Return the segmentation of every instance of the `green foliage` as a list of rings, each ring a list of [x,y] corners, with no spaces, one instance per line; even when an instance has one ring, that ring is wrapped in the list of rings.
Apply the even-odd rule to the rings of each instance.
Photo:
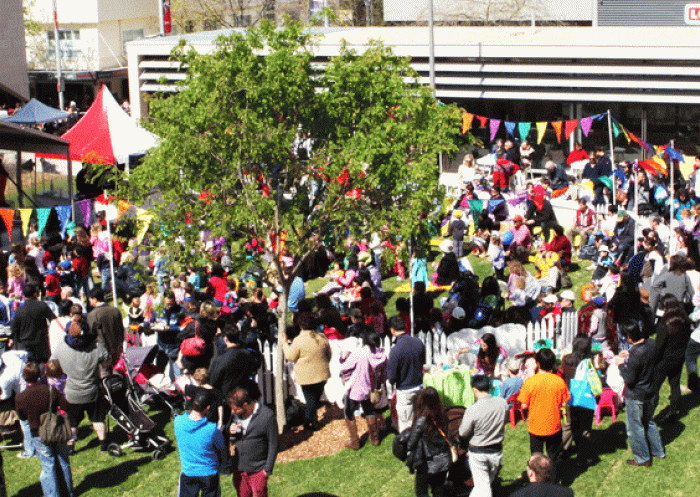
[[[215,236],[235,234],[265,238],[269,233],[287,232],[287,247],[300,258],[316,248],[321,238],[343,241],[346,229],[359,236],[388,225],[394,235],[418,236],[421,215],[432,209],[442,192],[438,185],[437,153],[455,153],[460,116],[455,106],[439,106],[428,89],[418,84],[407,59],[397,57],[376,42],[360,55],[344,45],[339,56],[329,60],[324,68],[312,64],[313,40],[301,24],[292,22],[279,31],[269,23],[221,38],[213,54],[200,54],[181,43],[171,55],[187,67],[187,76],[176,94],[159,95],[150,100],[150,120],[144,124],[162,138],[159,146],[148,155],[121,192],[134,202],[157,189],[162,197],[154,224],[164,227],[155,234],[170,243],[179,235],[188,247],[197,247],[198,229],[210,229]],[[305,161],[292,155],[291,146],[298,132],[314,139],[312,159]],[[352,189],[361,189],[362,196],[351,195]],[[183,251],[181,257],[191,257],[190,251]]]

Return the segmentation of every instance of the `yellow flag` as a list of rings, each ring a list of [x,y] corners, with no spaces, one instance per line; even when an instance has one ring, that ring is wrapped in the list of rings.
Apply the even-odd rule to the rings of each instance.
[[[147,231],[154,216],[153,214],[141,208],[137,208],[137,212],[136,216],[138,224],[138,231],[136,240],[139,245],[142,241]]]
[[[537,142],[538,146],[542,142],[542,138],[544,138],[544,133],[547,128],[547,123],[546,121],[542,123],[535,123],[535,126],[537,126]]]
[[[128,202],[123,200],[119,200],[117,204],[118,209],[118,213],[117,220],[129,209],[130,209],[132,205]]]
[[[695,162],[695,158],[692,156],[683,155],[684,161],[680,162],[679,167],[684,179],[688,179],[694,170]]]
[[[631,139],[626,129],[621,125],[620,124],[620,128],[624,135],[627,140],[628,144],[630,143]]]
[[[34,209],[18,209],[20,216],[22,224],[22,232],[24,237],[26,238],[28,231],[30,220],[33,210]]]

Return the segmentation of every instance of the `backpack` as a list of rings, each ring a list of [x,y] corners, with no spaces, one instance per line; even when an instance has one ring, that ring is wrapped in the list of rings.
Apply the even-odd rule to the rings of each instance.
[[[231,314],[235,313],[238,309],[238,303],[235,296],[235,292],[227,292],[222,306],[220,312],[222,314]]]
[[[200,337],[199,332],[199,322],[195,319],[195,336],[190,338],[185,339],[181,344],[180,349],[184,357],[196,357],[200,356],[205,353],[206,347],[206,343],[204,339]]]

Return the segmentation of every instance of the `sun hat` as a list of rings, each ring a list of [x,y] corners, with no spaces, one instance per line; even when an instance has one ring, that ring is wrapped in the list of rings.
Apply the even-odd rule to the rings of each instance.
[[[544,303],[548,303],[555,304],[558,302],[558,299],[556,295],[551,294],[551,295],[546,296],[543,300]]]
[[[454,246],[453,241],[449,239],[445,239],[440,243],[439,248],[445,254],[453,252],[454,248]]]
[[[571,290],[564,290],[560,295],[561,298],[567,300],[571,301],[575,301],[575,295],[573,291]]]

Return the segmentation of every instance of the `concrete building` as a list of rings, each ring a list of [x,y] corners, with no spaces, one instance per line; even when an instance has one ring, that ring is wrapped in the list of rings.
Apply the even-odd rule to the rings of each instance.
[[[29,100],[29,90],[27,72],[27,63],[25,55],[25,31],[22,4],[22,0],[4,0],[2,4],[2,15],[0,15],[0,62],[0,105],[10,106],[14,107],[15,103]]]
[[[75,101],[82,110],[86,109],[103,82],[120,102],[128,96],[126,57],[125,44],[130,41],[159,34],[158,0],[57,0],[61,61],[65,82],[65,102]],[[31,5],[30,18],[42,27],[38,33],[27,38],[27,55],[31,94],[47,104],[58,106],[56,86],[56,42],[54,30],[52,0],[36,0]]]

